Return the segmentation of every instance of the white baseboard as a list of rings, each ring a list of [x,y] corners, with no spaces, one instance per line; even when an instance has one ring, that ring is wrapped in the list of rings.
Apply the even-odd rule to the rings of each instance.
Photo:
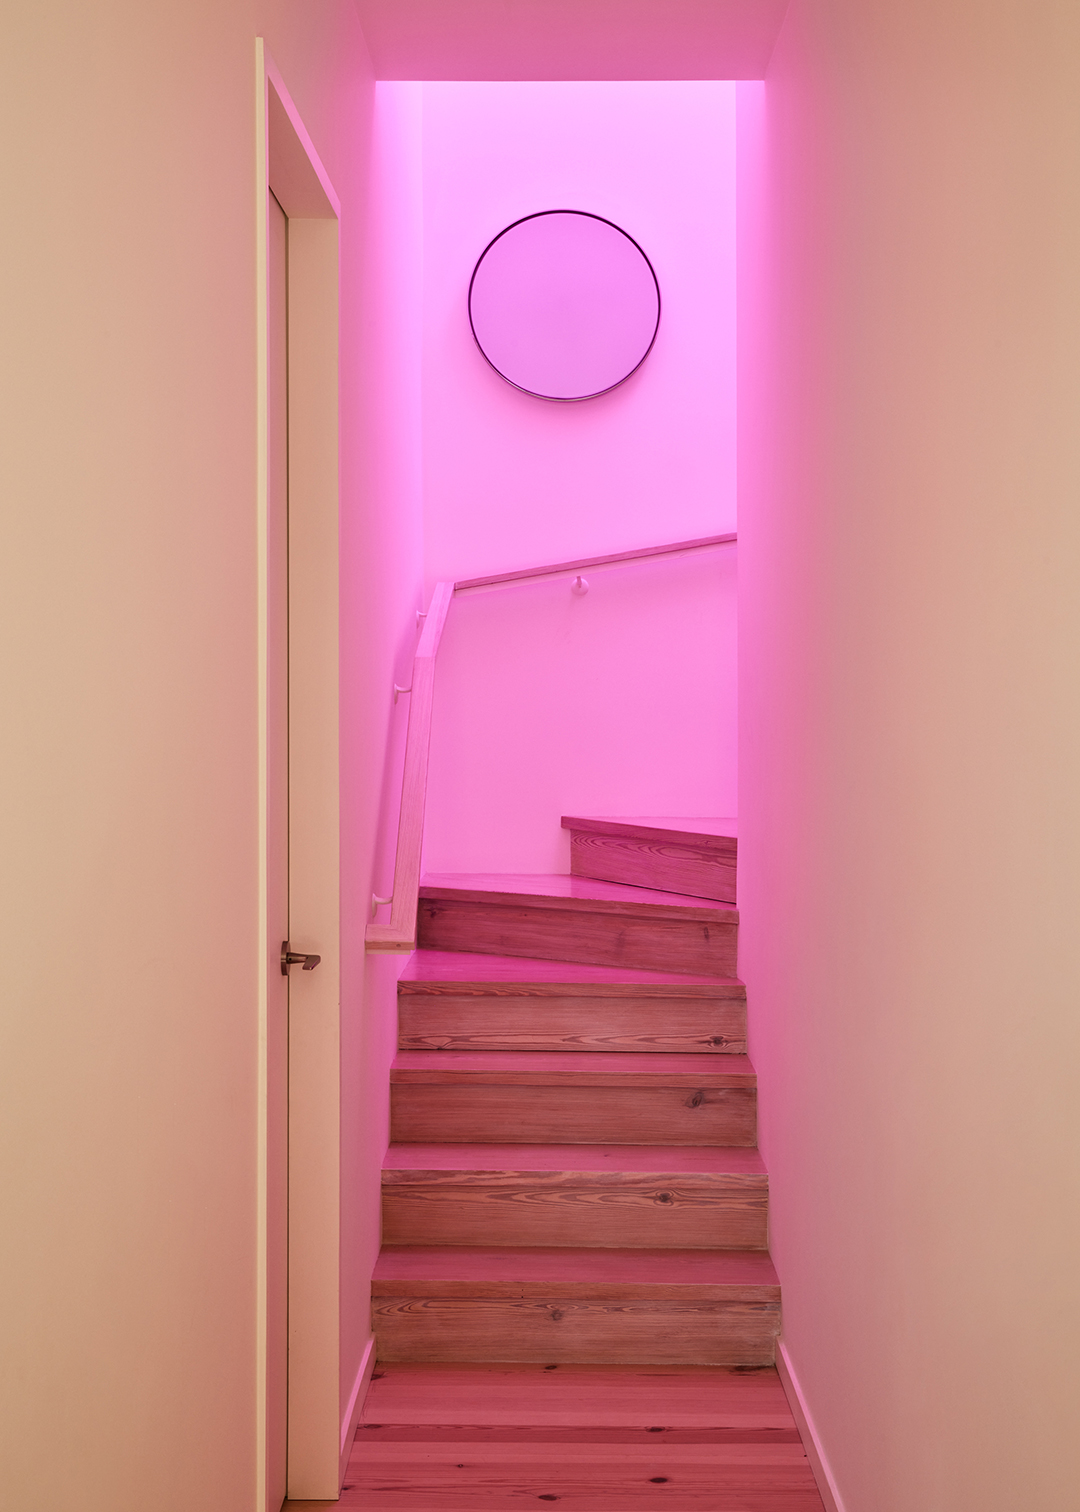
[[[370,1336],[364,1348],[358,1372],[351,1391],[347,1407],[342,1419],[339,1462],[339,1491],[346,1473],[352,1444],[376,1360],[374,1336]]]
[[[813,1419],[784,1343],[778,1340],[776,1362],[777,1370],[804,1443],[826,1512],[845,1512],[845,1508],[823,1448]]]

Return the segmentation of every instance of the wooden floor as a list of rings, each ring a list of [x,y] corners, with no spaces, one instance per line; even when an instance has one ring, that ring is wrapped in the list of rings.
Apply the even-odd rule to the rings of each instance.
[[[353,1448],[339,1507],[371,1512],[505,1512],[531,1505],[559,1504],[560,1512],[825,1512],[776,1370],[679,1367],[380,1364],[376,1369]],[[293,1511],[335,1505],[323,1502],[288,1502]]]

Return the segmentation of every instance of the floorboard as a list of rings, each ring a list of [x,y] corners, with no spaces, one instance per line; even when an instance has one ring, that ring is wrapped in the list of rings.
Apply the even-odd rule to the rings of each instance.
[[[557,1505],[560,1512],[825,1512],[775,1369],[738,1370],[677,1367],[378,1365],[354,1442],[339,1508],[381,1512],[510,1512],[527,1504]],[[289,1502],[294,1512],[334,1503]]]

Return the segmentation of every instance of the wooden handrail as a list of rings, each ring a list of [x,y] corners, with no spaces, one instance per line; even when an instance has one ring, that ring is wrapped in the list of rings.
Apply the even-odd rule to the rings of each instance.
[[[676,543],[642,548],[624,552],[459,581],[454,584],[455,592],[568,572],[577,572],[586,568],[690,551],[737,541],[736,532]]]
[[[386,924],[370,923],[366,933],[367,948],[375,950],[406,950],[415,946],[418,896],[430,741],[435,659],[454,589],[452,581],[436,584],[414,659],[396,852],[390,922]]]
[[[366,930],[367,949],[392,951],[415,948],[420,873],[433,700],[435,660],[448,611],[455,592],[577,571],[588,568],[674,554],[735,542],[738,535],[731,533],[456,582],[442,581],[435,587],[414,660],[397,840],[390,922],[385,924],[371,923]]]

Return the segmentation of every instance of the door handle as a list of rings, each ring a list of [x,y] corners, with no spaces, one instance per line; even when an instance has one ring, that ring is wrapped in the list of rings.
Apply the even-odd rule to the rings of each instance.
[[[287,976],[289,967],[296,964],[301,964],[304,971],[312,971],[318,966],[321,960],[321,956],[316,954],[306,954],[290,951],[288,939],[281,943],[281,974]]]

